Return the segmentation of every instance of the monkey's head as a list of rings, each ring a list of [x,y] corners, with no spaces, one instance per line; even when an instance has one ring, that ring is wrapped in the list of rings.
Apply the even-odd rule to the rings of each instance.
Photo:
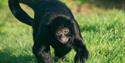
[[[71,30],[72,24],[70,18],[69,18],[66,16],[58,16],[56,17],[52,19],[51,18],[50,25],[50,29],[52,33],[53,34],[54,34],[56,41],[57,39],[60,43],[65,44],[66,44],[70,41],[72,33],[71,34]]]
[[[65,44],[70,40],[71,36],[70,37],[71,33],[71,32],[69,28],[67,27],[59,27],[56,31],[55,36],[56,34],[56,39],[62,43],[63,44]]]

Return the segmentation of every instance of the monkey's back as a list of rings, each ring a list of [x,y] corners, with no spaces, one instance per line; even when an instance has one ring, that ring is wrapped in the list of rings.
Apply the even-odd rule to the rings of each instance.
[[[36,4],[37,7],[35,9],[34,11],[35,11],[35,19],[38,19],[36,21],[39,21],[39,23],[42,23],[42,24],[47,24],[49,20],[50,21],[50,19],[61,15],[68,16],[69,18],[73,18],[73,16],[70,10],[69,9],[64,3],[58,1],[49,2],[49,1],[41,1],[41,2],[39,2],[39,4]],[[70,17],[69,17],[70,16]]]

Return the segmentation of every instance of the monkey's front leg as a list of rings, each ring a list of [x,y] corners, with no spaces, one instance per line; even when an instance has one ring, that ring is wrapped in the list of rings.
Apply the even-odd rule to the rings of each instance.
[[[53,63],[51,57],[50,52],[49,41],[48,36],[49,36],[47,32],[46,33],[46,29],[42,28],[42,32],[41,30],[36,33],[35,31],[33,35],[34,40],[33,51],[34,55],[35,55],[38,62],[39,63]]]
[[[40,44],[42,43],[36,43],[35,41],[33,48],[33,52],[36,57],[38,63],[53,63],[51,57],[50,53],[50,49],[49,45],[43,44],[44,43]]]
[[[85,63],[88,58],[89,53],[87,49],[83,43],[82,39],[80,38],[75,38],[74,40],[74,44],[73,45],[76,52],[76,54],[74,60],[75,63]]]

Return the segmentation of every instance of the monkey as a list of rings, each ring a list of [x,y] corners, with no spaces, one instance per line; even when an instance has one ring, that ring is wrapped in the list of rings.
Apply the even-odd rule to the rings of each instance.
[[[52,46],[54,48],[55,60],[57,60],[61,58],[62,60],[66,55],[66,54],[70,52],[73,48],[76,52],[74,59],[74,63],[85,63],[89,56],[89,52],[84,43],[83,37],[81,36],[79,24],[78,24],[69,8],[62,2],[58,0],[8,0],[9,8],[14,16],[21,22],[26,24],[32,27],[33,31],[33,38],[34,44],[32,49],[33,53],[34,54],[36,58],[38,63],[53,63],[53,59],[51,56],[50,50],[50,46]],[[18,4],[22,3],[28,6],[33,9],[34,13],[34,18],[32,18],[23,10],[22,9],[20,5]]]

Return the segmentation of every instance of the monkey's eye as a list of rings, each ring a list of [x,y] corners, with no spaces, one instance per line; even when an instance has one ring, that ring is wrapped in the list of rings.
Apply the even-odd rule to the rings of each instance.
[[[69,32],[69,29],[64,29],[63,32],[65,34],[69,34],[70,30]]]
[[[56,32],[56,36],[59,36],[68,35],[70,32],[69,28],[59,28]]]
[[[63,33],[60,31],[59,31],[55,33],[57,34],[55,35],[59,36]]]
[[[69,32],[69,30],[64,30],[64,34],[68,34]]]

